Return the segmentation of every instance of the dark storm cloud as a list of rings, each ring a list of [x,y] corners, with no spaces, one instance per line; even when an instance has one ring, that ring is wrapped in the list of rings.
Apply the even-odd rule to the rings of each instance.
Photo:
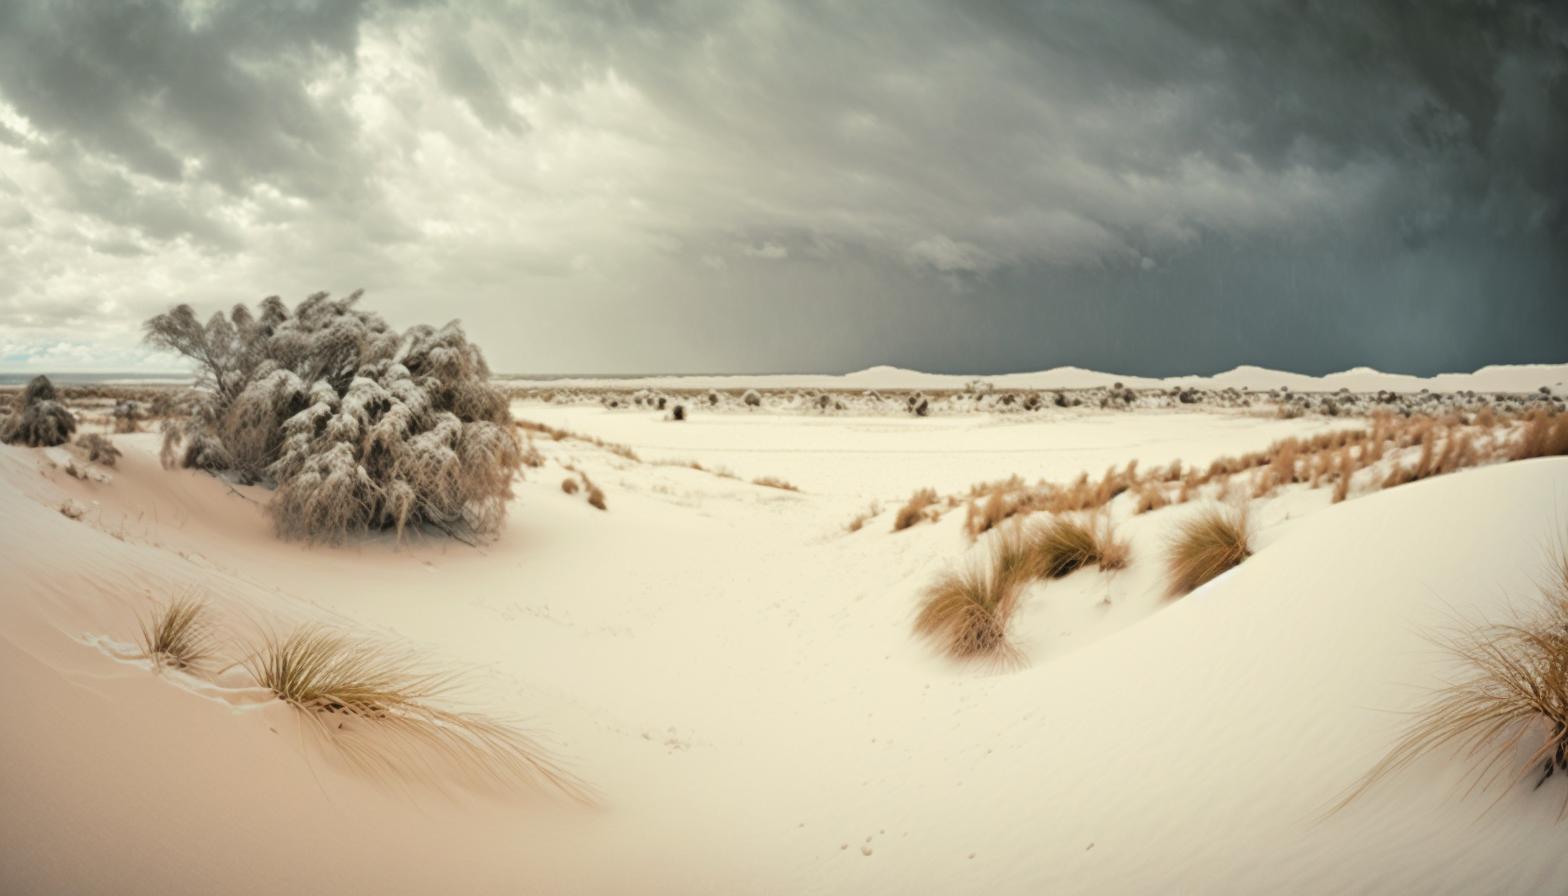
[[[1201,372],[1250,361],[1316,372],[1365,363],[1423,372],[1495,361],[1568,360],[1545,334],[1568,326],[1568,165],[1568,12],[1540,3],[1110,0],[1101,3],[555,2],[0,2],[0,150],[29,169],[3,215],[32,229],[33,241],[0,260],[49,273],[17,278],[12,303],[70,306],[137,271],[220,291],[221,302],[293,288],[370,286],[396,316],[429,317],[428,306],[520,334],[491,351],[501,369],[847,369],[881,362],[976,373],[1071,363],[1141,373]],[[125,290],[118,305],[129,320],[153,303]]]

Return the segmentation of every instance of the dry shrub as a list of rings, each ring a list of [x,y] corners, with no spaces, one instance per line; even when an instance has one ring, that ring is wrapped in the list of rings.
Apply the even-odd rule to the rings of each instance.
[[[77,420],[60,400],[53,385],[47,377],[39,375],[27,384],[10,414],[0,422],[0,442],[36,447],[50,447],[66,444],[77,429]]]
[[[106,437],[95,433],[79,435],[76,440],[76,444],[87,452],[89,463],[100,463],[106,466],[114,466],[118,458],[122,456],[122,452]]]
[[[1530,416],[1523,426],[1520,436],[1509,456],[1514,460],[1563,455],[1568,454],[1568,415],[1561,414],[1550,416],[1540,410]]]
[[[944,654],[959,660],[981,659],[1003,664],[1015,664],[1022,658],[1008,639],[1007,628],[1032,571],[1032,561],[1017,528],[1011,527],[994,533],[986,558],[971,556],[962,566],[944,572],[926,589],[914,627],[916,633],[933,641]]]
[[[1245,510],[1231,509],[1215,506],[1206,509],[1181,525],[1169,548],[1167,558],[1170,580],[1169,592],[1173,597],[1188,593],[1238,565],[1251,555],[1249,518]]]
[[[1537,788],[1556,771],[1568,771],[1568,557],[1560,542],[1552,557],[1551,577],[1540,589],[1542,604],[1531,610],[1510,606],[1508,619],[1500,623],[1463,621],[1431,638],[1462,666],[1462,676],[1437,688],[1411,718],[1392,750],[1363,777],[1336,809],[1345,805],[1384,777],[1405,769],[1423,756],[1444,749],[1475,763],[1473,785],[1485,788],[1506,777],[1513,786],[1538,768],[1541,773]],[[1522,763],[1514,764],[1521,747],[1530,751]],[[1567,794],[1558,820],[1568,811]]]
[[[438,781],[454,773],[460,782],[477,790],[488,786],[547,785],[584,802],[593,801],[592,790],[530,736],[509,722],[477,713],[456,711],[442,706],[464,681],[458,671],[435,669],[418,654],[395,645],[358,637],[320,625],[306,624],[284,637],[267,634],[242,663],[260,685],[297,710],[354,767],[378,778],[409,777]]]
[[[568,495],[575,495],[579,489],[578,483],[575,478],[568,476],[562,481],[561,486],[562,491]]]
[[[794,486],[781,478],[769,476],[764,476],[753,479],[753,483],[757,485],[767,487],[791,491],[799,491],[798,487]]]
[[[152,662],[155,668],[197,669],[206,665],[216,653],[211,629],[207,619],[208,604],[191,591],[177,596],[166,605],[162,605],[147,618],[139,618],[140,642],[144,656]]]
[[[268,508],[280,537],[330,543],[370,530],[429,525],[458,537],[486,539],[498,533],[524,455],[503,391],[491,383],[489,367],[455,321],[438,330],[421,325],[399,334],[375,314],[355,308],[359,292],[339,301],[315,293],[290,312],[277,297],[266,298],[255,315],[242,304],[202,325],[185,304],[146,322],[146,341],[198,361],[200,393],[187,419],[165,422],[165,462],[214,471],[231,471],[252,482],[276,482],[277,491]]]
[[[935,489],[927,488],[914,492],[910,499],[896,514],[892,531],[897,532],[908,528],[923,520],[929,518],[925,510],[938,501]]]

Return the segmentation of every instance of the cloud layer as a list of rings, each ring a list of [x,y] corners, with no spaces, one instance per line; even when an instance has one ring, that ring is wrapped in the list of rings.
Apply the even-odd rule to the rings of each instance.
[[[1255,362],[1319,373],[1364,363],[1421,374],[1508,361],[1563,361],[1568,302],[1568,17],[1556,5],[1484,2],[1214,5],[1155,0],[1093,4],[717,2],[54,2],[11,0],[0,14],[0,367],[125,366],[166,363],[136,348],[138,322],[177,301],[211,311],[239,301],[360,287],[396,324],[464,318],[499,370],[568,372],[843,370],[883,363],[966,373],[1075,364],[1139,374],[1199,373]]]

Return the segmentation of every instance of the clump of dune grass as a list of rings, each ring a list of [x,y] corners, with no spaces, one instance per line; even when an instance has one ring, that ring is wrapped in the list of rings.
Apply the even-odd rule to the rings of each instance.
[[[460,672],[434,667],[412,650],[317,624],[303,624],[284,637],[269,633],[241,663],[261,686],[298,711],[355,768],[381,780],[409,777],[434,781],[452,776],[476,790],[488,786],[545,785],[584,802],[592,802],[592,790],[527,733],[511,723],[478,713],[453,710],[442,706],[464,681]]]
[[[587,502],[592,506],[602,511],[607,510],[607,506],[604,492],[584,473],[579,473],[586,491]]]
[[[1542,603],[1533,609],[1509,608],[1509,618],[1500,623],[1464,622],[1432,637],[1463,668],[1460,677],[1437,688],[1409,720],[1400,739],[1335,808],[1343,807],[1383,778],[1404,770],[1426,755],[1445,749],[1474,763],[1472,786],[1484,789],[1507,777],[1514,786],[1538,769],[1537,789],[1557,771],[1568,772],[1568,556],[1560,542],[1552,557],[1551,577],[1540,588]],[[1568,813],[1567,794],[1558,820]],[[1521,750],[1529,751],[1523,762],[1516,762]]]
[[[861,513],[856,515],[846,526],[847,531],[852,533],[860,530],[868,521],[881,513],[881,508],[879,502],[873,501],[866,510]]]
[[[972,557],[961,566],[945,571],[925,590],[914,628],[916,633],[929,639],[946,655],[959,660],[985,660],[1005,665],[1021,662],[1021,655],[1008,639],[1008,625],[1019,604],[1025,584],[1033,575],[1032,558],[1016,526],[995,533],[985,557]]]
[[[934,489],[928,488],[916,491],[905,505],[900,508],[895,517],[893,528],[894,532],[901,531],[910,527],[923,520],[928,518],[926,510],[937,502],[937,496]]]
[[[564,478],[561,484],[561,488],[564,493],[568,495],[575,495],[579,490],[578,481],[574,478],[569,476]]]
[[[1082,567],[1098,562],[1100,558],[1100,546],[1094,532],[1087,527],[1063,517],[1054,517],[1031,536],[1030,545],[1037,574],[1045,578],[1060,578]]]
[[[1174,596],[1188,593],[1238,565],[1251,555],[1249,518],[1245,510],[1211,507],[1183,523],[1170,545],[1167,558],[1170,580],[1170,593]]]
[[[207,619],[208,603],[192,593],[186,593],[157,608],[149,617],[139,618],[140,642],[144,655],[152,662],[155,668],[195,669],[205,665],[215,656],[215,645]]]
[[[1126,540],[1116,538],[1112,527],[1108,518],[1103,518],[1092,530],[1096,542],[1097,564],[1102,571],[1113,571],[1125,568],[1131,561],[1131,546]]]
[[[762,476],[754,479],[752,483],[761,486],[790,491],[799,491],[799,488],[780,478],[771,476]]]

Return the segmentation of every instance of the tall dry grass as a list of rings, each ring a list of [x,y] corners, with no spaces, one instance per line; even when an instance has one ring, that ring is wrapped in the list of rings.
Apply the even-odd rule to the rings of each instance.
[[[1171,596],[1184,595],[1240,564],[1251,555],[1249,518],[1246,510],[1214,506],[1181,524],[1168,548],[1167,561],[1169,576],[1169,592]]]
[[[1098,563],[1103,558],[1102,545],[1091,528],[1062,517],[1053,517],[1050,521],[1032,531],[1028,539],[1035,573],[1042,578],[1061,578],[1082,567]]]
[[[1033,559],[1017,527],[1008,527],[993,535],[985,557],[971,556],[959,567],[945,571],[925,590],[914,628],[916,633],[929,639],[946,655],[959,660],[982,660],[1003,665],[1021,663],[1021,654],[1008,638],[1008,625],[1019,604],[1024,587],[1033,574]]]
[[[516,725],[479,713],[458,711],[443,707],[464,679],[455,670],[435,668],[417,652],[316,624],[305,624],[285,636],[268,633],[241,663],[260,685],[292,707],[356,769],[384,781],[421,779],[436,783],[454,779],[475,789],[524,785],[549,787],[583,802],[594,801],[593,789],[562,765],[547,749]]]
[[[1432,637],[1461,667],[1458,678],[1437,688],[1414,714],[1390,752],[1357,783],[1335,809],[1343,807],[1387,776],[1406,770],[1422,757],[1442,750],[1473,764],[1471,789],[1485,789],[1506,778],[1512,787],[1538,769],[1537,789],[1557,771],[1568,772],[1568,555],[1561,541],[1551,555],[1550,577],[1539,587],[1541,602],[1533,608],[1510,606],[1506,620],[1496,623],[1465,621]],[[1558,819],[1568,812],[1567,792]]]

